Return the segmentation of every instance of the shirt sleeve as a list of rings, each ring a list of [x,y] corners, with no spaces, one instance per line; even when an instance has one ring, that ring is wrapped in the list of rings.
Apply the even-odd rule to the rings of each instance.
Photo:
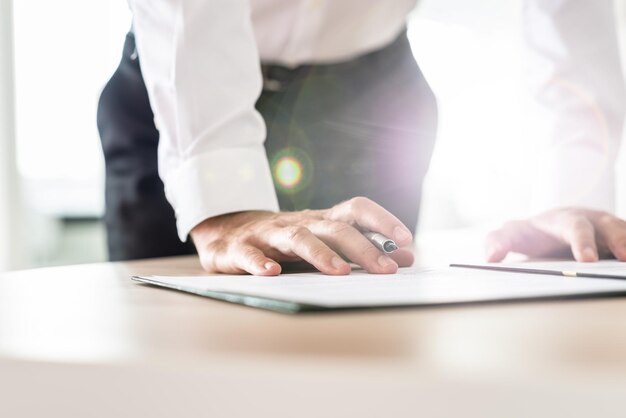
[[[614,165],[621,136],[625,109],[625,89],[620,61],[613,0],[524,0],[523,24],[528,80],[548,131],[545,149],[537,171],[534,190],[533,209],[537,211],[566,206],[579,206],[613,211],[614,207],[615,183]]]
[[[252,27],[250,7],[247,0],[128,0],[134,15],[133,24],[142,71],[160,135],[159,150],[159,173],[165,185],[165,193],[176,214],[179,237],[184,241],[193,227],[208,218],[228,213],[249,210],[278,211],[278,204],[263,143],[266,135],[264,121],[254,107],[262,86],[260,63]]]

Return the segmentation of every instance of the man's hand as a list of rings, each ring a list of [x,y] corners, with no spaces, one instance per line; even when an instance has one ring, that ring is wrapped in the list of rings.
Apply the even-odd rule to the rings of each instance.
[[[395,273],[399,266],[410,266],[415,258],[409,249],[401,248],[390,256],[379,251],[360,231],[367,230],[381,233],[393,239],[401,247],[410,246],[413,234],[397,218],[377,204],[366,198],[357,197],[325,210],[311,210],[277,213],[254,211],[229,214],[207,219],[192,230],[191,235],[199,254],[202,265],[206,271],[232,274],[249,273],[257,275],[278,275],[281,271],[280,262],[290,262],[305,261],[324,273],[331,275],[344,275],[350,273],[351,267],[345,260],[358,264],[371,273]]]
[[[510,252],[522,253],[531,257],[546,257],[573,256],[577,261],[590,262],[597,261],[600,257],[613,256],[622,261],[626,261],[626,222],[606,212],[574,208],[552,210],[526,220],[509,222],[500,229],[489,234],[486,241],[487,257],[488,261],[495,262],[501,261]]]

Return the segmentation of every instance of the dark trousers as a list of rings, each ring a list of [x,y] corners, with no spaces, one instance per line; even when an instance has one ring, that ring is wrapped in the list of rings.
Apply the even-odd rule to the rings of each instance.
[[[437,112],[435,99],[413,57],[406,35],[402,34],[395,42],[380,50],[339,64],[303,66],[293,69],[270,65],[263,66],[265,89],[255,105],[267,124],[266,152],[271,163],[280,206],[283,211],[327,208],[355,196],[365,196],[379,203],[397,216],[413,231],[416,227],[424,177],[430,161],[436,133]],[[121,63],[103,91],[98,107],[98,124],[106,163],[105,214],[110,260],[122,260],[186,254],[194,251],[192,244],[180,242],[176,234],[174,211],[166,200],[157,169],[157,148],[159,140],[135,48],[133,34],[128,34]]]

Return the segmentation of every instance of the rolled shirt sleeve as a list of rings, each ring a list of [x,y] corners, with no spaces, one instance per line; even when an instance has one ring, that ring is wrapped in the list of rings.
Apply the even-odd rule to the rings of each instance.
[[[193,227],[208,218],[228,213],[250,210],[278,211],[278,204],[264,145],[266,131],[263,119],[254,107],[262,88],[260,62],[252,27],[250,7],[247,0],[128,0],[134,15],[133,24],[142,71],[160,135],[159,150],[159,173],[165,185],[165,193],[176,213],[179,238],[184,241]]]
[[[620,61],[613,0],[524,0],[524,36],[528,79],[534,96],[548,128],[548,140],[537,172],[534,190],[533,209],[537,211],[566,206],[579,206],[613,211],[614,207],[615,183],[614,165],[622,132],[626,97]]]

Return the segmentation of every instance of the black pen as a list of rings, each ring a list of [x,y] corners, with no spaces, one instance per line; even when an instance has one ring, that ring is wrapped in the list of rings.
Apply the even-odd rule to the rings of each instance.
[[[502,266],[486,265],[454,264],[450,264],[450,267],[457,268],[464,268],[508,272],[559,276],[575,278],[613,279],[620,280],[626,280],[626,276],[624,275],[607,274],[583,272],[571,271],[566,271],[546,269],[531,268],[515,267],[503,265]]]

